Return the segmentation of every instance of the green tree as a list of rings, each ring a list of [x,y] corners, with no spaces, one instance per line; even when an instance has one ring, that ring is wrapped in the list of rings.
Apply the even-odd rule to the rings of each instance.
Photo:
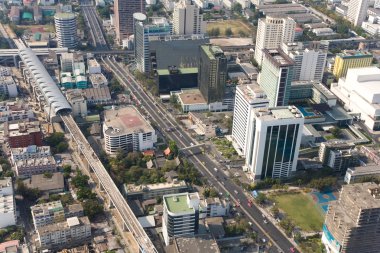
[[[67,178],[69,178],[72,171],[71,165],[64,165],[63,168],[64,177]]]
[[[79,170],[76,171],[76,176],[73,177],[71,181],[74,187],[79,188],[84,187],[88,187],[88,183],[89,177],[87,175],[83,175],[81,171]]]
[[[179,150],[177,145],[175,141],[174,140],[170,140],[169,143],[169,148],[171,151],[171,152],[174,156],[175,157],[179,156],[178,155]]]
[[[115,95],[122,93],[124,90],[123,86],[120,83],[114,76],[111,80],[110,85],[110,92],[113,94],[117,94]]]
[[[342,132],[342,130],[338,127],[332,127],[334,128],[330,129],[330,131],[335,138],[339,138],[341,136]]]
[[[233,35],[232,29],[229,27],[228,26],[225,30],[225,35],[229,37]]]
[[[242,10],[242,5],[239,3],[234,3],[231,9],[233,10],[231,11],[237,12],[235,13],[241,14]]]
[[[256,196],[255,200],[259,205],[261,205],[265,203],[267,199],[266,195],[262,193],[258,193],[257,198]]]
[[[272,212],[273,217],[277,218],[280,212],[277,206],[273,206],[271,209],[271,214]]]
[[[77,196],[78,200],[83,201],[83,200],[94,199],[96,198],[96,194],[89,188],[85,187],[80,187],[77,192]]]
[[[91,199],[86,201],[81,205],[83,205],[84,213],[90,220],[91,221],[92,221],[99,215],[104,213],[104,209],[102,205],[96,200],[95,199]]]
[[[66,142],[60,142],[56,147],[56,152],[58,153],[62,153],[68,150],[69,144]]]

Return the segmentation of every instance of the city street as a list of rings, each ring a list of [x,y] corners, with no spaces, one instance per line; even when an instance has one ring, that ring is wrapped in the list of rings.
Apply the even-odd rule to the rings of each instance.
[[[202,153],[202,151],[198,146],[190,150],[182,151],[188,158],[208,180],[210,185],[214,187],[220,192],[230,195],[232,200],[236,203],[240,200],[240,208],[246,216],[253,224],[253,229],[258,231],[259,237],[270,241],[273,246],[270,252],[291,252],[290,249],[295,246],[270,222],[266,224],[259,209],[255,206],[249,207],[247,199],[242,189],[235,184],[221,172],[221,165],[216,163],[207,155]],[[150,115],[160,130],[170,127],[178,129],[173,132],[165,132],[166,137],[175,141],[180,148],[188,147],[197,142],[189,136],[166,110],[141,88],[135,79],[128,71],[126,67],[122,66],[113,59],[109,58],[102,58],[103,62],[106,63],[123,85],[130,89],[139,101],[141,105]]]

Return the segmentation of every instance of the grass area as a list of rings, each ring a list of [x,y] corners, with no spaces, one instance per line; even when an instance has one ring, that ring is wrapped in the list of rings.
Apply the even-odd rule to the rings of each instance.
[[[328,140],[337,139],[332,135],[328,135],[324,136],[325,139]]]
[[[253,33],[253,28],[251,25],[243,23],[242,21],[238,20],[224,20],[222,21],[212,22],[208,22],[207,25],[207,32],[210,34],[211,29],[219,28],[220,32],[220,35],[226,35],[225,32],[227,28],[231,28],[232,32],[232,36],[251,37]],[[244,34],[246,36],[241,36]]]
[[[47,32],[53,33],[55,32],[55,28],[54,25],[50,24],[46,24],[48,25],[17,25],[17,27],[21,29],[28,30],[35,28],[36,29],[42,27],[46,33]]]
[[[323,223],[323,218],[320,212],[317,208],[315,204],[310,197],[304,194],[300,193],[293,194],[284,194],[272,196],[275,202],[279,209],[286,213],[287,217],[293,221],[295,225],[299,227],[304,231],[308,232],[317,231],[321,231]]]
[[[224,138],[216,138],[212,139],[212,141],[216,146],[217,150],[222,153],[222,156],[228,159],[235,160],[233,159],[238,159],[238,155],[231,142]]]

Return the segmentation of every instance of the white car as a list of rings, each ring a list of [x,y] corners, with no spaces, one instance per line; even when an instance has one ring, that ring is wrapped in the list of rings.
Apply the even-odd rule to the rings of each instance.
[[[219,170],[216,168],[214,168],[214,171],[217,172]]]

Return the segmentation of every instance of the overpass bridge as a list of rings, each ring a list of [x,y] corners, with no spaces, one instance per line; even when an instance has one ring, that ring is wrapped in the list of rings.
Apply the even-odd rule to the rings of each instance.
[[[19,49],[0,49],[0,64],[6,64],[4,65],[10,64],[14,64],[16,67],[19,59]],[[37,56],[41,56],[48,55],[50,50],[55,52],[58,55],[68,52],[68,48],[33,48],[32,50]],[[18,45],[16,44],[20,49],[20,47],[24,47],[26,46],[17,41]]]
[[[108,196],[110,204],[114,206],[120,215],[123,221],[123,227],[129,230],[138,244],[141,252],[148,253],[156,253],[158,252],[150,239],[134,214],[126,201],[92,148],[74,120],[71,114],[72,108],[58,87],[36,55],[36,52],[19,42],[15,44],[19,47],[18,52],[23,63],[23,71],[27,77],[27,81],[31,84],[34,90],[38,91],[38,100],[44,103],[45,109],[51,120],[53,115],[57,118],[61,118],[72,138],[77,145],[79,151],[85,158],[99,180],[99,185],[103,187]]]

